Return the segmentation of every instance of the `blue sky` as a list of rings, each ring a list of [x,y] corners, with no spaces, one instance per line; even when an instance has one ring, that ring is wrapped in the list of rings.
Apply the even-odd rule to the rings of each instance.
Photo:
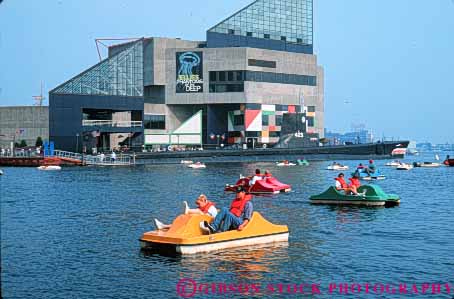
[[[343,0],[314,0],[314,44],[319,63],[325,68],[325,94],[326,128],[338,131],[345,131],[350,129],[352,123],[364,123],[379,137],[407,138],[419,141],[454,142],[454,75],[454,0]],[[104,37],[128,37],[159,36],[201,40],[205,39],[205,30],[252,1],[250,0],[194,0],[190,1],[176,0],[163,1],[153,0],[44,0],[40,1],[18,0],[4,0],[0,7],[0,105],[32,105],[32,95],[39,94],[40,82],[44,81],[46,92],[99,61],[93,39]]]

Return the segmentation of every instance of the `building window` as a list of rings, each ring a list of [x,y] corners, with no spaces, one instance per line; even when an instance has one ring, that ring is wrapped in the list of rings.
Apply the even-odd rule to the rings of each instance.
[[[165,115],[149,115],[145,114],[144,117],[144,128],[146,129],[165,130]]]
[[[244,124],[244,115],[235,115],[234,118],[234,126],[243,126]]]
[[[253,71],[209,71],[210,84],[209,87],[210,92],[244,92],[244,81],[275,83],[298,85],[316,86],[316,76],[301,75]],[[249,65],[259,65],[263,67],[276,67],[276,62],[272,61],[256,60],[249,60]]]
[[[210,81],[217,81],[217,73],[215,72],[209,72],[209,77]]]
[[[251,37],[253,36],[253,33],[252,32],[248,32],[247,31],[246,36]]]
[[[289,74],[277,73],[267,72],[249,71],[245,71],[246,76],[245,81],[261,82],[276,83],[286,84],[299,85],[316,86],[316,76],[301,75]]]
[[[234,80],[234,76],[233,71],[228,71],[227,74],[227,80],[231,82],[232,81],[237,81],[235,80]]]
[[[234,33],[235,35],[235,31],[233,29],[229,29],[228,32],[228,33],[233,35]]]
[[[248,66],[253,66],[269,68],[276,68],[276,61],[269,61],[263,60],[249,59],[248,62]]]
[[[314,117],[306,117],[307,121],[307,126],[309,127],[313,127],[315,126],[315,122]]]
[[[262,115],[262,125],[264,126],[268,126],[269,124],[269,115]]]
[[[276,126],[282,126],[283,118],[283,116],[281,115],[277,115],[276,114],[275,119]]]
[[[218,72],[218,81],[222,82],[226,81],[226,72]]]
[[[315,111],[316,107],[314,106],[308,106],[307,109],[308,107],[308,112],[315,112],[316,110]]]
[[[281,36],[281,41],[285,41],[288,39],[284,36]]]
[[[297,38],[297,43],[302,44],[303,42],[304,41],[300,38]]]
[[[266,39],[270,39],[270,34],[264,34],[264,38]]]
[[[234,92],[244,92],[244,83],[230,84],[224,84],[214,83],[216,84],[211,83],[209,86],[209,90],[211,93],[215,93]]]

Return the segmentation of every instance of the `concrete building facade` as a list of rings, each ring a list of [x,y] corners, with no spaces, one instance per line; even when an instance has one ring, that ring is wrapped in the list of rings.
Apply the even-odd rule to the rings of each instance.
[[[45,140],[49,139],[49,111],[47,106],[13,106],[11,107],[0,107],[0,148],[10,148],[12,142],[20,142],[24,139],[28,146],[34,146],[38,136]]]
[[[50,135],[58,148],[70,150],[77,146],[112,148],[120,145],[139,146],[158,146],[172,144],[206,144],[218,142],[221,135],[223,143],[232,144],[250,143],[271,146],[279,142],[285,113],[302,113],[307,133],[322,137],[324,133],[324,73],[313,52],[312,0],[258,0],[207,30],[207,41],[194,41],[166,38],[146,38],[110,47],[108,58],[59,86],[50,92]],[[200,115],[200,139],[179,138],[184,135],[199,134],[187,126],[189,122],[197,127],[197,121],[190,121],[194,115]],[[178,131],[177,141],[165,138]],[[183,124],[188,131],[180,129]]]

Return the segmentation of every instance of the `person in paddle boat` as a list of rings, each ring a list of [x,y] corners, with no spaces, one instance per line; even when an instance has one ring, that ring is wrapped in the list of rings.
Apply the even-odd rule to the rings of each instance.
[[[363,164],[361,163],[359,163],[358,167],[357,165],[357,170],[363,170],[365,168]]]
[[[367,168],[364,169],[364,172],[367,173],[368,176],[372,176],[370,175],[376,172],[376,167],[373,160],[369,160],[369,164]]]
[[[252,178],[249,183],[250,187],[252,187],[254,185],[256,181],[261,180],[263,179],[263,175],[261,173],[260,169],[257,169],[255,170],[255,174]]]
[[[271,178],[272,176],[272,175],[269,170],[265,170],[264,177],[265,178]]]
[[[244,189],[240,185],[236,191],[237,193],[235,198],[231,204],[230,209],[222,208],[215,218],[213,222],[209,223],[205,221],[201,224],[201,228],[206,231],[210,233],[214,233],[223,232],[231,230],[236,230],[240,231],[244,229],[247,225],[252,217],[253,211],[253,206],[251,201],[252,195],[246,193]]]
[[[360,177],[359,171],[358,170],[351,176],[353,177],[349,178],[350,182],[349,186],[353,186],[357,189],[356,190],[361,186]]]
[[[207,196],[205,194],[201,194],[196,200],[195,203],[197,207],[197,208],[193,209],[189,208],[187,201],[183,201],[184,207],[185,205],[184,214],[189,214],[202,215],[206,214],[212,217],[216,217],[218,212],[216,208],[214,203],[208,200]],[[171,225],[162,223],[158,219],[154,219],[155,224],[158,229],[159,230],[166,229],[170,228]]]
[[[344,174],[342,173],[340,173],[337,178],[335,178],[336,181],[335,186],[336,190],[340,191],[342,190],[344,191],[346,195],[354,194],[355,195],[359,195],[357,191],[357,187],[355,185],[351,184],[347,184],[344,179]]]

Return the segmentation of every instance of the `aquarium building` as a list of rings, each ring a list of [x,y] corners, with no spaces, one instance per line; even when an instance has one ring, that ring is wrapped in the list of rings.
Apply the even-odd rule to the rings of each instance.
[[[200,41],[155,37],[143,38],[109,47],[108,57],[95,65],[50,91],[49,98],[49,133],[57,148],[68,150],[87,148],[113,148],[124,145],[139,147],[178,145],[225,144],[245,143],[263,146],[271,146],[280,140],[285,115],[302,113],[301,120],[304,124],[304,133],[322,137],[324,130],[324,103],[323,70],[319,65],[313,51],[313,0],[257,0],[207,30],[205,40]]]

